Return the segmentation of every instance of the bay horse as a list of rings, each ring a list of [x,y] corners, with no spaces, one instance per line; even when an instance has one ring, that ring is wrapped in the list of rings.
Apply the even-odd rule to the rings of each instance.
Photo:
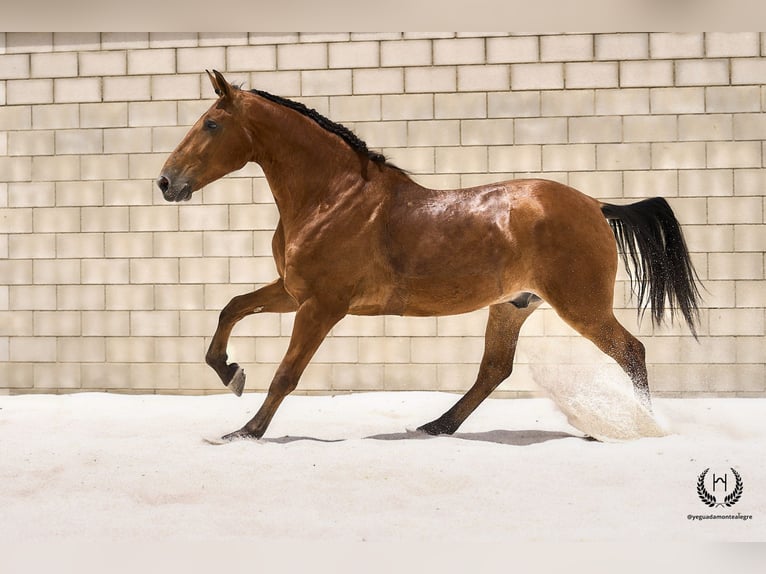
[[[511,372],[520,329],[525,320],[545,300],[563,320],[618,363],[631,379],[637,397],[651,409],[644,345],[618,322],[612,311],[619,247],[637,295],[639,316],[651,305],[653,322],[660,323],[666,310],[681,313],[695,338],[699,293],[696,275],[678,222],[666,200],[655,198],[619,206],[601,202],[563,184],[542,179],[519,179],[464,189],[436,190],[424,188],[345,128],[300,103],[257,90],[246,90],[228,83],[220,71],[206,72],[218,97],[169,156],[156,182],[167,202],[188,201],[195,191],[252,161],[261,165],[280,215],[271,246],[279,278],[251,293],[234,297],[222,311],[205,359],[227,387],[240,396],[246,379],[241,366],[228,362],[227,343],[234,324],[254,313],[296,313],[288,348],[271,382],[263,404],[249,422],[223,439],[262,437],[283,399],[297,387],[301,375],[330,329],[346,315],[439,316],[461,314],[489,306],[484,352],[476,382],[450,410],[418,429],[432,435],[451,434]]]

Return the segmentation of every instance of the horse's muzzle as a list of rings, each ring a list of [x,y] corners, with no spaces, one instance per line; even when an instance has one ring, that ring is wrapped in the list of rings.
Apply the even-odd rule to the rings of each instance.
[[[167,176],[161,175],[156,181],[157,185],[161,191],[165,200],[171,202],[187,201],[191,198],[193,191],[190,183],[186,182],[179,186],[174,184]]]

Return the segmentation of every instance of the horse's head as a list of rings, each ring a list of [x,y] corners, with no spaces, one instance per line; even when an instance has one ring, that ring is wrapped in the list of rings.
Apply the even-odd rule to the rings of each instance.
[[[219,98],[197,121],[166,161],[156,182],[166,200],[175,202],[189,200],[193,192],[233,171],[241,168],[252,159],[252,141],[241,120],[243,92],[231,86],[219,72],[215,71],[207,73]]]

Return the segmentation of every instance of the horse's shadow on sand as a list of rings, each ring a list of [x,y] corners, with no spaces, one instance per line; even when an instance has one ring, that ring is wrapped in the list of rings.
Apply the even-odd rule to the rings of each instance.
[[[583,440],[591,440],[590,438],[557,431],[531,430],[496,430],[470,433],[466,432],[450,435],[434,436],[418,431],[409,431],[404,432],[380,434],[365,437],[364,440],[400,441],[405,440],[431,440],[448,438],[516,446],[529,446],[543,443],[553,440],[558,440],[572,438]],[[267,443],[285,444],[300,441],[311,441],[327,443],[344,442],[349,439],[326,439],[303,436],[285,436],[276,438],[263,438],[259,441]]]
[[[376,440],[428,440],[442,438],[448,438],[516,446],[529,446],[553,440],[572,438],[584,438],[579,436],[557,431],[531,430],[492,430],[480,432],[458,432],[452,435],[434,436],[418,431],[409,431],[402,433],[381,434],[368,437],[366,438]]]

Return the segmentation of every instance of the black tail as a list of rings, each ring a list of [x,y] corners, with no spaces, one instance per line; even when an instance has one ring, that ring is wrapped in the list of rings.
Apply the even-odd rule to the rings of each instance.
[[[672,317],[680,311],[694,336],[697,337],[696,326],[699,316],[698,302],[700,295],[697,285],[699,279],[692,264],[678,221],[664,198],[658,197],[623,206],[602,204],[601,210],[612,228],[634,291],[637,295],[639,317],[643,316],[647,307],[651,304],[653,324],[657,325],[662,322],[667,300]]]

